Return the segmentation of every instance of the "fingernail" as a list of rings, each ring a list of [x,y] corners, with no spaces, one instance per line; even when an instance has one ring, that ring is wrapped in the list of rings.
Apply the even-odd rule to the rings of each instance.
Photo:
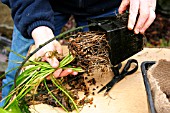
[[[57,63],[59,62],[54,62],[52,65],[53,68],[57,68],[59,64]]]
[[[144,30],[140,30],[140,33],[143,34],[144,34]]]
[[[57,52],[59,53],[57,54],[62,54],[62,50]]]
[[[118,10],[119,14],[122,14],[122,11],[120,6]]]
[[[133,25],[132,24],[128,24],[128,29],[131,30],[133,29]]]
[[[73,71],[70,69],[66,70],[70,73]]]
[[[79,73],[77,72],[73,72],[72,75],[77,75]]]
[[[135,34],[139,34],[139,29],[135,29]]]
[[[57,51],[60,55],[61,54],[63,53],[62,49],[58,49]]]
[[[53,68],[57,68],[59,65],[59,63],[57,59],[53,59],[52,62],[52,66]]]

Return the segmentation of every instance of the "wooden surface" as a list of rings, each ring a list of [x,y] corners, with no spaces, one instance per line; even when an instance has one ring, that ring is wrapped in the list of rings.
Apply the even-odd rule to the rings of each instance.
[[[94,100],[92,105],[88,104],[84,106],[80,113],[129,113],[149,113],[147,98],[144,85],[140,66],[143,61],[157,61],[161,59],[165,59],[170,60],[170,49],[160,48],[143,48],[145,49],[130,58],[132,58],[136,59],[139,63],[139,67],[138,71],[133,74],[128,76],[114,86],[109,93],[109,96],[104,96],[104,91],[99,94],[96,93],[102,86],[101,85],[101,84],[105,85],[112,78],[113,74],[111,73],[104,73],[106,74],[97,73],[93,76],[96,78],[97,82],[96,86],[91,86],[91,91],[93,91],[92,88],[96,88],[98,86],[100,87],[95,90],[95,94],[96,95],[92,96]],[[35,109],[41,113],[45,113],[50,112],[50,108],[48,112],[48,107],[42,107],[45,109],[37,108],[41,106],[34,106],[34,110]],[[60,113],[63,111],[60,109],[56,108],[55,110],[51,111],[51,113]],[[126,61],[122,63],[125,65]]]

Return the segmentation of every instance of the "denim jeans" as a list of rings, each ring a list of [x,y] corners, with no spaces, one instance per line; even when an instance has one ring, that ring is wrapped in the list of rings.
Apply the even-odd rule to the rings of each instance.
[[[19,32],[15,26],[14,27],[13,36],[11,50],[12,50],[23,56],[26,56],[30,46],[34,44],[34,40],[32,39],[28,39],[23,37],[20,32]],[[21,64],[15,63],[18,62],[22,62],[23,60],[23,59],[12,52],[10,52],[9,57],[8,66],[6,70],[6,72],[10,71],[10,72],[6,74],[6,78],[4,80],[3,78],[2,84],[4,85],[14,80],[15,75],[16,71],[17,70],[9,71],[14,68],[15,68]],[[55,31],[54,35],[58,35],[60,32],[62,28],[67,22],[69,18],[72,15],[68,15],[57,12],[55,12]],[[101,15],[88,17],[82,17],[74,15],[74,16],[77,26],[81,26],[86,25],[88,24],[87,19],[88,18],[96,18],[108,16],[114,15],[113,16],[117,14],[117,8],[113,9],[113,10]],[[2,89],[2,98],[6,97],[8,94],[10,89],[13,84],[13,82],[9,84]],[[1,108],[3,106],[5,101],[1,101],[0,104]],[[86,28],[82,30],[87,32],[88,28]]]

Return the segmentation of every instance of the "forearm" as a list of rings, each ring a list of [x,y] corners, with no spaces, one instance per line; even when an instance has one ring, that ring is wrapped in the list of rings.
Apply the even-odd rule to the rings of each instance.
[[[42,61],[46,61],[49,62],[52,67],[57,68],[59,65],[59,61],[55,58],[57,57],[49,57],[48,54],[49,51],[56,51],[60,54],[62,54],[62,50],[61,46],[58,41],[55,40],[45,46],[36,53],[36,57],[37,57],[41,56],[42,60]],[[54,37],[54,35],[51,29],[45,26],[41,26],[36,28],[31,32],[33,33],[31,33],[33,38],[35,42],[35,46],[37,47],[42,44],[43,44],[50,39]],[[56,77],[59,77],[66,76],[70,74],[76,75],[78,74],[77,72],[73,72],[71,69],[67,69],[63,71],[62,69],[58,69],[52,74]],[[51,77],[47,77],[48,80]]]

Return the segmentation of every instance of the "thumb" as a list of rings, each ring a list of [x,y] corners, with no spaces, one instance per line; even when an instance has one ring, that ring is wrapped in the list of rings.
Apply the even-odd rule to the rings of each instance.
[[[56,43],[54,45],[56,49],[59,54],[63,54],[63,52],[61,44],[57,41],[53,42]]]
[[[43,58],[43,60],[48,62],[53,68],[57,68],[59,66],[59,62],[56,57],[55,57],[51,54],[54,54],[52,52],[54,51],[49,51],[47,52],[46,52]]]

